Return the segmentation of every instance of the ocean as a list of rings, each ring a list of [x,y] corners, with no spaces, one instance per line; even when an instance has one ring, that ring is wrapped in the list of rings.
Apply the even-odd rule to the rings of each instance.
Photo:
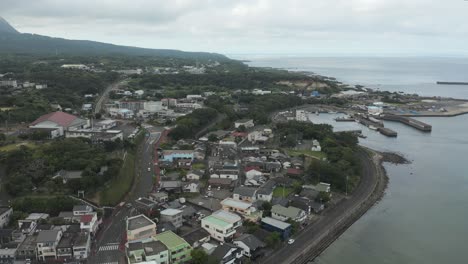
[[[433,129],[432,133],[425,133],[398,123],[385,122],[385,126],[398,132],[398,138],[388,138],[355,123],[333,122],[334,114],[309,115],[312,122],[321,123],[329,123],[335,126],[335,130],[362,129],[367,138],[360,139],[360,144],[377,150],[399,152],[413,162],[407,165],[398,165],[384,164],[389,177],[389,185],[382,200],[373,207],[313,262],[323,264],[366,264],[387,263],[392,264],[467,263],[465,252],[468,247],[468,175],[466,167],[468,146],[468,115],[453,117],[417,118],[432,125]],[[468,61],[453,58],[319,58],[244,56],[239,58],[251,60],[250,65],[257,66],[283,68],[294,70],[312,71],[318,74],[335,77],[341,81],[352,84],[362,84],[372,88],[418,94],[429,96],[441,96],[468,99],[468,86],[435,85],[435,81],[468,81]]]

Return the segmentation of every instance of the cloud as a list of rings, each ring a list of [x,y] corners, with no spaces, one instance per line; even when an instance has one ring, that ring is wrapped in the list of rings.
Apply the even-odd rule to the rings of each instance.
[[[461,0],[441,2],[417,0],[310,0],[175,0],[171,1],[147,0],[88,0],[72,1],[50,0],[1,0],[0,5],[1,14],[21,31],[77,39],[89,39],[120,44],[159,48],[175,48],[187,50],[203,50],[223,52],[270,52],[287,53],[292,50],[298,52],[320,53],[324,51],[342,53],[347,51],[363,53],[384,50],[388,52],[418,52],[418,46],[425,52],[430,51],[438,53],[442,51],[463,50],[468,42],[468,27],[465,17],[468,10],[468,3]]]

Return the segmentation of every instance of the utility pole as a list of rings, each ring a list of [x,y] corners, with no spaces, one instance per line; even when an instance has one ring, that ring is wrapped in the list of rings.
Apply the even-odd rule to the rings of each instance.
[[[348,175],[346,175],[346,197],[348,194]]]

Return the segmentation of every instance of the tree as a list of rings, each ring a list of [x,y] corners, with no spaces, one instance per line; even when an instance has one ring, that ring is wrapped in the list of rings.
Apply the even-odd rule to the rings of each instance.
[[[330,194],[327,192],[322,192],[324,191],[320,192],[319,193],[317,197],[316,196],[316,201],[321,203],[325,203],[324,204],[330,201]]]
[[[204,251],[200,249],[194,249],[191,251],[192,263],[195,264],[214,264],[219,262],[214,258],[209,255]]]
[[[208,139],[210,142],[216,142],[218,139],[216,135],[214,134],[209,134]]]
[[[238,132],[246,132],[246,128],[245,125],[240,125],[237,129]]]
[[[268,247],[273,248],[274,248],[280,243],[281,237],[279,233],[278,232],[274,232],[270,234],[270,235],[266,237],[265,241]]]
[[[272,204],[269,202],[266,201],[262,203],[261,208],[263,211],[263,216],[271,216],[271,214]]]

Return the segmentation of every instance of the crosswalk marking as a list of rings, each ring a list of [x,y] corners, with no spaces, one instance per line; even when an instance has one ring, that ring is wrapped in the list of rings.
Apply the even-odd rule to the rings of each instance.
[[[119,262],[101,262],[98,264],[119,264]]]
[[[101,246],[99,247],[99,251],[107,251],[118,250],[119,246],[118,244],[106,244],[108,245]]]

